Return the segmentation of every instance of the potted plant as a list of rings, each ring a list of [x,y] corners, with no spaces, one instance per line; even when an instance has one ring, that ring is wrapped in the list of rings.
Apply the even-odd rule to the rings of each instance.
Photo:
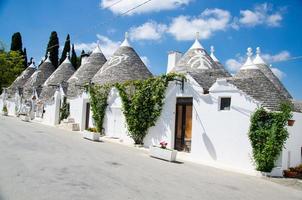
[[[289,120],[288,121],[288,126],[293,126],[295,122],[296,121],[291,119]]]
[[[288,178],[297,178],[298,174],[298,172],[294,171],[293,172],[290,168],[290,170],[284,170],[284,176]]]
[[[6,105],[4,105],[2,111],[4,116],[8,116],[8,110]]]
[[[99,141],[100,135],[100,133],[98,133],[96,128],[88,128],[88,129],[83,131],[83,138],[94,141]]]
[[[160,141],[160,146],[150,146],[150,152],[149,152],[151,157],[158,158],[164,160],[170,161],[171,162],[176,161],[176,159],[177,151],[172,149],[168,149],[167,147],[168,143],[164,141],[162,141],[161,143]]]

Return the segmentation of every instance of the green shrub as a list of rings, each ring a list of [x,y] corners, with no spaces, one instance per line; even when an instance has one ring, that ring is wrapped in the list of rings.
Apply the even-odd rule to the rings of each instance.
[[[91,85],[89,88],[90,97],[90,101],[92,113],[92,117],[93,117],[97,132],[102,133],[103,125],[103,121],[105,116],[107,105],[107,99],[112,86],[113,85],[101,85],[103,86],[97,85]]]
[[[60,109],[60,121],[64,120],[62,119],[67,119],[70,114],[69,104],[67,103],[67,99],[64,95],[62,107]]]
[[[252,147],[253,151],[253,157],[258,171],[269,172],[274,168],[275,161],[276,161],[282,150],[288,137],[288,132],[286,126],[288,121],[292,116],[291,110],[292,110],[291,104],[289,102],[285,102],[280,105],[280,112],[269,112],[263,108],[259,108],[251,117],[251,123],[248,135],[251,142]]]
[[[122,100],[123,106],[123,112],[126,118],[126,121],[128,126],[129,134],[136,144],[143,144],[143,140],[146,135],[149,128],[155,125],[156,122],[161,113],[164,102],[165,92],[169,82],[174,80],[178,77],[183,79],[186,78],[182,75],[176,74],[169,74],[151,78],[144,80],[132,81],[122,84],[116,84],[116,87],[119,91]]]
[[[9,112],[8,111],[6,104],[5,106],[4,104],[2,111],[5,113]]]
[[[160,116],[164,102],[165,92],[169,82],[174,80],[177,78],[186,79],[183,75],[171,73],[173,74],[163,75],[158,77],[154,77],[144,80],[129,81],[124,83],[119,83],[112,85],[92,85],[89,87],[90,99],[93,115],[92,115],[98,132],[102,132],[103,120],[105,116],[107,104],[107,99],[111,88],[116,87],[122,100],[123,112],[125,116],[130,137],[134,140],[135,144],[142,144],[145,136],[150,127],[155,125],[157,118]]]

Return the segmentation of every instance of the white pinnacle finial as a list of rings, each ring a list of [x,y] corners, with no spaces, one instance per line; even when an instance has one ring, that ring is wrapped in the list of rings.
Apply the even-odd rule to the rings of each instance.
[[[125,32],[125,39],[128,39],[129,35],[128,36],[128,32]]]
[[[210,55],[212,59],[216,62],[220,62],[219,61],[214,54],[215,50],[214,46],[212,45],[210,48],[211,55]]]
[[[29,67],[34,68],[36,68],[34,59],[32,57],[31,63]]]
[[[47,57],[45,61],[46,62],[47,62],[51,63],[50,56],[50,52],[47,53]]]
[[[196,32],[196,38],[194,39],[199,40],[200,36],[199,32]]]
[[[249,47],[247,49],[247,55],[250,59],[251,58],[253,54],[252,49],[253,48]]]
[[[100,48],[100,42],[101,41],[97,40],[97,45],[93,51],[92,54],[97,53],[102,53],[101,49]]]
[[[190,49],[204,49],[202,45],[200,44],[199,39],[200,37],[199,32],[196,32],[195,41],[193,45],[192,45]]]
[[[261,54],[261,50],[260,47],[257,47],[256,50],[256,54],[259,55]]]
[[[68,51],[66,54],[66,57],[64,61],[62,62],[65,63],[71,63],[70,60],[70,53]]]
[[[129,38],[128,32],[125,32],[125,38],[122,44],[121,45],[122,48],[123,46],[126,47],[131,47],[130,43],[129,45],[128,36]]]
[[[210,52],[213,53],[215,52],[215,49],[213,45],[210,47]]]
[[[247,59],[245,63],[241,69],[258,69],[258,67],[253,63],[252,59],[253,51],[252,53],[252,48],[250,47],[248,48],[247,49]]]
[[[260,47],[257,47],[256,50],[256,56],[254,60],[253,59],[254,64],[258,65],[256,64],[262,64],[266,65],[265,61],[262,59],[261,55],[261,51]]]

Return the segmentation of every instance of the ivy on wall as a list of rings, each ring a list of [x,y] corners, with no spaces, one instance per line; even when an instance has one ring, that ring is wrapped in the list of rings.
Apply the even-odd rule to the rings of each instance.
[[[173,81],[177,78],[184,80],[185,76],[179,74],[171,73],[171,74],[154,77],[144,80],[129,81],[124,83],[117,83],[113,85],[101,85],[103,86],[96,85],[90,86],[90,99],[94,120],[99,133],[102,129],[103,120],[105,115],[107,104],[107,99],[111,88],[115,86],[118,90],[122,101],[123,113],[125,116],[130,137],[134,140],[135,144],[143,144],[143,140],[146,135],[149,128],[155,125],[156,121],[161,113],[164,102],[165,92],[168,85],[170,81]]]
[[[253,156],[256,166],[256,170],[264,172],[270,172],[274,168],[275,162],[282,151],[283,148],[288,137],[288,132],[286,127],[288,120],[292,118],[292,106],[290,102],[285,102],[280,105],[280,112],[269,112],[263,108],[257,109],[255,113],[251,117],[251,124],[248,135],[251,142],[252,147],[253,151]]]
[[[70,114],[69,104],[67,103],[67,99],[64,95],[62,107],[60,109],[60,121],[64,120],[62,119],[67,119]]]
[[[92,117],[94,121],[97,131],[97,132],[102,133],[103,125],[103,121],[105,116],[107,105],[107,99],[112,85],[91,85],[89,88],[90,98],[90,102],[92,113]]]

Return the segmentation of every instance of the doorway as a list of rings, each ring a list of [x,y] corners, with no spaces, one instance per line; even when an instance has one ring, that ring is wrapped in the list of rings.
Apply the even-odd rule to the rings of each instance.
[[[192,128],[192,116],[193,98],[177,98],[176,109],[175,133],[175,144],[174,146],[176,150],[181,151],[190,152],[191,148]]]
[[[85,120],[86,118],[85,123],[85,129],[86,131],[89,127],[90,112],[90,103],[86,103],[86,115]]]

